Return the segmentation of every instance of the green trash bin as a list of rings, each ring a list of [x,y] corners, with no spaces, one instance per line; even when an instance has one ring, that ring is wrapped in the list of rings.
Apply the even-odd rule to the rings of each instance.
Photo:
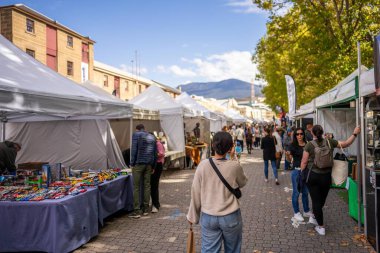
[[[348,177],[347,181],[349,181],[348,190],[348,195],[349,211],[349,215],[356,220],[358,220],[358,198],[357,193],[358,189],[356,181],[355,182],[352,178]],[[363,204],[361,204],[361,222],[363,225],[364,217],[364,211]]]

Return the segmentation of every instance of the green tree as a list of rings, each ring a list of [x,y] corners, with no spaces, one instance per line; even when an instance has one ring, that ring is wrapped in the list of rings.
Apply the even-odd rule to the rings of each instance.
[[[286,87],[284,75],[288,74],[292,76],[296,82],[297,96],[297,105],[299,106],[310,101],[315,97],[329,90],[350,73],[357,68],[357,41],[361,42],[362,64],[368,66],[373,66],[373,36],[380,32],[380,0],[364,0],[360,1],[350,0],[309,0],[299,1],[253,0],[253,3],[270,12],[270,16],[267,26],[267,33],[259,42],[256,47],[256,52],[252,60],[257,63],[262,78],[266,80],[268,84],[263,91],[267,102],[273,109],[277,104],[287,109],[287,100]]]

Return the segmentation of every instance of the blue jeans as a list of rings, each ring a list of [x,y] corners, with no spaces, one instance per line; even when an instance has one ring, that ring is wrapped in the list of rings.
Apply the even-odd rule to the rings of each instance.
[[[290,167],[290,165],[291,163],[285,159],[285,165],[284,170],[292,169]]]
[[[291,173],[291,177],[293,189],[292,199],[292,203],[293,209],[295,214],[296,213],[300,212],[299,205],[298,201],[300,193],[297,188],[298,182],[298,178],[300,175],[300,170],[293,170]],[[310,210],[309,205],[308,194],[308,190],[306,186],[306,185],[301,189],[302,193],[302,200],[304,212],[309,212]]]
[[[275,178],[277,179],[278,177],[276,164],[276,160],[271,160],[271,165],[273,172]],[[264,160],[264,170],[265,178],[268,179],[268,174],[269,160]]]
[[[240,209],[232,213],[224,216],[215,216],[206,214],[202,212],[200,224],[201,224],[202,241],[201,250],[202,253],[216,253],[221,251],[222,241],[224,242],[224,253],[237,253],[241,252],[242,238],[242,219]]]

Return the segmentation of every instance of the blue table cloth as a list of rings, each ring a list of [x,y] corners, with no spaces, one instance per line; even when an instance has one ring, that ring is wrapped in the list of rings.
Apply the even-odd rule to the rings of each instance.
[[[133,211],[133,181],[131,175],[127,175],[125,176],[121,176],[111,181],[105,182],[99,185],[98,190],[99,188],[99,221],[102,226],[105,218],[115,213],[120,210]]]
[[[81,246],[98,234],[98,199],[99,197],[97,188],[89,188],[87,192],[74,196],[68,196],[62,199],[56,200],[46,200],[38,202],[0,202],[0,252],[35,251],[54,252],[58,253],[65,252],[69,252]]]

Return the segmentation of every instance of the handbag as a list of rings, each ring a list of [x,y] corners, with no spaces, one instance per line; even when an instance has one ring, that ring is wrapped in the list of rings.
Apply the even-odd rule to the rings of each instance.
[[[212,158],[209,158],[210,163],[212,167],[220,179],[223,183],[229,190],[237,199],[241,198],[242,194],[240,189],[239,187],[235,189],[232,188],[221,174],[217,167],[213,161]]]
[[[195,250],[195,244],[194,235],[192,227],[192,225],[191,225],[188,232],[187,245],[186,249],[186,253],[193,253],[197,252]]]
[[[344,152],[342,146],[341,148],[342,154],[337,153],[334,158],[334,163],[332,169],[332,175],[331,173],[332,178],[332,182],[336,185],[341,185],[347,180],[348,174],[348,161],[346,156]]]
[[[276,160],[277,159],[281,159],[282,157],[282,152],[276,152],[275,155]]]

